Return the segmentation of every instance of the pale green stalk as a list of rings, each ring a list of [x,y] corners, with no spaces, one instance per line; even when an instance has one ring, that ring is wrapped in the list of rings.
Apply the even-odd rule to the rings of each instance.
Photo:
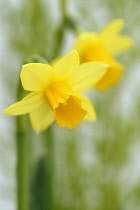
[[[67,14],[66,7],[66,2],[67,4],[66,0],[60,0],[61,13],[62,13],[63,24],[66,28],[67,27],[71,28],[76,35],[80,35],[83,31],[84,32],[83,28],[79,26],[73,18]]]
[[[67,4],[66,0],[60,0],[61,11],[63,16],[65,16],[66,12],[66,2]]]
[[[55,46],[53,52],[52,60],[58,57],[56,56],[59,56],[59,53],[61,49],[63,41],[65,31],[66,25],[66,0],[59,0],[60,9],[61,17],[60,23],[56,31],[55,42]]]
[[[41,136],[42,141],[44,148],[45,146],[46,152],[45,162],[46,168],[45,166],[46,176],[46,186],[44,186],[46,190],[45,189],[47,208],[45,206],[45,209],[50,210],[54,209],[53,208],[53,174],[54,160],[53,162],[54,154],[54,148],[53,131],[53,126],[50,126],[48,129],[40,134]]]
[[[16,141],[17,145],[17,209],[20,210],[29,210],[29,151],[29,134],[28,130],[29,124],[27,116],[18,116],[17,119],[17,143]],[[22,90],[21,84],[19,84],[18,93],[18,99],[20,100],[22,97],[24,93]]]

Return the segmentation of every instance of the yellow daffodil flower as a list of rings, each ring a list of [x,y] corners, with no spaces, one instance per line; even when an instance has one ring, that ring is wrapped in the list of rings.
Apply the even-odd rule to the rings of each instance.
[[[59,127],[64,127],[73,128],[83,119],[93,121],[97,118],[93,107],[90,101],[86,97],[79,95],[83,92],[89,89],[101,79],[105,75],[106,71],[106,64],[98,62],[91,62],[79,65],[79,57],[78,53],[74,50],[69,53],[63,57],[52,67],[46,64],[37,63],[33,63],[27,64],[23,66],[21,71],[20,76],[23,88],[28,91],[32,91],[20,101],[12,105],[3,111],[8,115],[20,115],[29,113],[30,118],[34,129],[37,131],[41,131],[45,129],[52,124],[55,119]]]
[[[82,64],[83,63],[93,61],[101,61],[106,63],[110,65],[109,66],[107,72],[103,78],[99,81],[95,87],[99,90],[103,91],[115,84],[117,83],[121,76],[123,71],[123,66],[114,59],[113,57],[120,54],[129,49],[132,45],[132,40],[129,38],[120,34],[120,32],[123,26],[123,21],[121,20],[116,20],[112,22],[107,26],[99,33],[89,32],[83,33],[79,36],[75,42],[74,47],[78,52],[80,56],[80,60]]]

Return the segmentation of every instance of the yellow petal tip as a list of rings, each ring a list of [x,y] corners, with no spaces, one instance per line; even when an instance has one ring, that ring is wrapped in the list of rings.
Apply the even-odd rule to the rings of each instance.
[[[3,110],[2,113],[6,114],[5,110]]]
[[[9,109],[10,108],[7,108],[1,112],[7,115],[14,115],[10,113],[12,112],[7,111],[9,110]]]
[[[111,66],[109,64],[105,64],[106,69],[107,68]]]

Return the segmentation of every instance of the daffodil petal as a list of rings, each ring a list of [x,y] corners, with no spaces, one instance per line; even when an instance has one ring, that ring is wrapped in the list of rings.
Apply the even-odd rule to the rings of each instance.
[[[109,53],[113,55],[117,55],[122,53],[130,49],[133,45],[133,40],[125,36],[118,36],[114,41],[115,44],[111,44],[105,47],[107,48]]]
[[[43,93],[41,92],[35,92],[31,93],[26,96],[20,101],[12,105],[3,111],[4,114],[11,115],[20,115],[29,113],[32,109],[33,110],[40,105],[40,104],[45,103],[45,98]]]
[[[20,76],[21,77],[21,81],[24,89],[30,91],[39,91],[44,89],[49,85],[53,78],[53,72],[54,72],[52,67],[46,64],[36,63],[32,63],[24,65],[23,65]]]
[[[91,102],[87,97],[81,96],[82,106],[86,109],[87,113],[84,119],[88,121],[95,121],[97,117],[96,118],[96,113],[93,106]]]
[[[72,74],[71,77],[68,78],[67,83],[71,86],[72,90],[78,93],[81,93],[91,88],[96,85],[96,84],[105,74],[107,70],[106,69],[108,65],[105,64],[100,62],[88,62],[90,63],[85,63],[80,65],[75,73]]]
[[[105,42],[106,41],[111,38],[115,36],[120,33],[120,32],[122,29],[124,24],[123,20],[119,19],[118,19],[116,20],[115,20],[110,23],[100,32],[99,36],[103,41],[103,38]]]
[[[34,129],[39,132],[40,131],[42,131],[46,129],[52,124],[54,120],[53,113],[48,104],[49,103],[46,103],[39,106],[39,107],[31,112],[30,115],[31,122]]]
[[[79,51],[83,50],[84,48],[91,45],[91,43],[94,43],[97,36],[97,34],[93,32],[85,32],[81,34],[80,34],[76,40],[74,44],[73,49],[76,49],[78,52],[79,54]]]
[[[109,64],[111,65],[110,66],[107,70],[107,72],[103,78],[96,84],[95,88],[100,91],[104,91],[109,88],[116,84],[120,79],[122,75],[123,71],[123,66],[120,64],[114,61],[114,64],[113,62]]]
[[[98,39],[99,39],[110,54],[115,55],[122,53],[132,47],[133,43],[133,41],[129,38],[126,36],[121,35],[120,32],[122,29],[124,24],[123,21],[124,20],[118,19],[114,21],[113,21],[101,31],[99,35],[98,34]]]
[[[55,74],[55,78],[59,80],[59,79],[62,80],[66,78],[73,73],[78,66],[79,64],[79,56],[76,50],[74,50],[72,51],[60,59],[54,66]]]
[[[86,33],[81,33],[83,34],[79,35],[74,44],[73,49],[76,49],[80,57],[80,62],[84,62],[82,61],[83,59],[83,54],[87,48],[91,46],[93,43],[94,45],[95,39],[96,41],[97,34],[96,34],[92,32],[84,32]]]
[[[58,57],[54,59],[53,59],[50,64],[54,69],[54,66],[57,64],[55,63],[59,63],[57,62],[63,57]]]

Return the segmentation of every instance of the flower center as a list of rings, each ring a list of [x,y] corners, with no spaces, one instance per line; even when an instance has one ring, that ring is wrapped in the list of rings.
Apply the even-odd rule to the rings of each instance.
[[[54,82],[45,90],[45,94],[48,102],[54,114],[54,118],[55,118],[58,125],[58,126],[62,127],[66,127],[73,128],[84,118],[87,113],[87,111],[83,108],[81,104],[81,100],[71,89],[66,83],[62,82]]]

